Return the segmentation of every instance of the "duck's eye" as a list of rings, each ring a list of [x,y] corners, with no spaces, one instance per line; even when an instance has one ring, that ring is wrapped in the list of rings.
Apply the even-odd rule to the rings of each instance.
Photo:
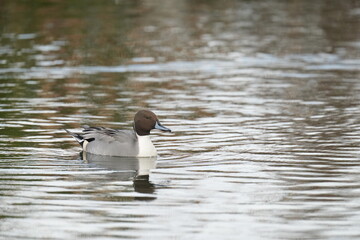
[[[149,116],[145,116],[146,119],[150,120],[152,118]]]

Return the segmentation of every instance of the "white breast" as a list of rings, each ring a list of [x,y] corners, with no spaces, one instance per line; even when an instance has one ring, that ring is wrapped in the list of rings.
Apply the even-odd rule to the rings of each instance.
[[[138,157],[144,157],[157,156],[157,152],[150,138],[150,136],[141,136],[137,135],[138,139],[139,148],[139,152],[137,156]]]

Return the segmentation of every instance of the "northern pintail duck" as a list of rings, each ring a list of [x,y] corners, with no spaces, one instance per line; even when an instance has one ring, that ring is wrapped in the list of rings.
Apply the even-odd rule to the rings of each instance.
[[[95,127],[83,126],[83,130],[82,133],[73,133],[65,129],[67,132],[75,138],[85,152],[101,155],[136,157],[150,157],[157,156],[157,152],[149,136],[152,129],[158,129],[167,132],[171,132],[171,130],[163,126],[153,112],[146,110],[141,110],[136,113],[134,119],[133,130],[119,130],[102,127]]]

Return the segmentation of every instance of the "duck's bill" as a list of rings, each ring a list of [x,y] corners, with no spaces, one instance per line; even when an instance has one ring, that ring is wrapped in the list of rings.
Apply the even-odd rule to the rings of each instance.
[[[157,129],[162,130],[160,131],[171,132],[171,130],[170,129],[165,127],[162,125],[161,124],[159,121],[157,121],[154,128]]]

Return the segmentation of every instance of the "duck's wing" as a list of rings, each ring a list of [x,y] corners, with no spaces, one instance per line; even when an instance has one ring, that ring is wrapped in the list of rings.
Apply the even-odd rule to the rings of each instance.
[[[118,156],[135,156],[139,153],[138,144],[138,140],[136,135],[133,130],[118,130],[109,128],[101,127],[95,127],[83,126],[83,130],[82,133],[73,133],[66,131],[73,136],[79,143],[82,147],[84,151],[95,154],[103,155]]]

